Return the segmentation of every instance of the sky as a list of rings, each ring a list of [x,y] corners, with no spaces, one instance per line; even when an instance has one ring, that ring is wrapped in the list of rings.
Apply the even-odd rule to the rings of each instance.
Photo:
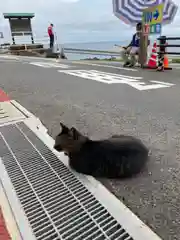
[[[130,38],[135,29],[132,27],[125,24],[120,20],[114,16],[112,6],[112,0],[5,0],[1,6],[1,12],[31,12],[35,13],[35,17],[32,21],[32,25],[36,38],[43,38],[47,33],[47,27],[50,22],[54,23],[56,32],[57,32],[60,43],[77,42],[87,42],[110,41],[123,41]],[[163,28],[163,34],[172,35],[177,36],[180,31],[180,8],[173,23]],[[10,37],[9,25],[8,20],[3,19],[3,15],[1,13],[0,20],[0,27],[4,33],[5,39]],[[172,0],[177,3],[179,0]]]

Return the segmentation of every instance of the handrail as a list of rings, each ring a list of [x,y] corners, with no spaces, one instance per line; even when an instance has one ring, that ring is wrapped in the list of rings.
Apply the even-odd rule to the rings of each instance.
[[[158,54],[162,54],[175,55],[180,55],[180,52],[169,52],[168,53],[167,48],[171,47],[172,49],[173,47],[180,48],[180,44],[168,44],[167,40],[180,40],[180,37],[170,37],[162,36],[156,39],[159,40],[159,44],[157,44],[157,48],[158,46],[159,48]]]
[[[161,36],[157,39],[159,40],[159,44],[157,44],[157,47],[160,49],[157,51],[158,57],[157,55],[158,59],[158,65],[157,69],[158,71],[162,71],[166,69],[171,69],[173,68],[169,68],[167,59],[165,59],[166,54],[170,55],[171,54],[176,55],[180,55],[180,52],[168,52],[167,48],[170,47],[180,47],[180,45],[178,44],[168,44],[167,40],[180,40],[180,38],[178,37],[171,37]]]
[[[163,36],[167,39],[165,40],[180,40],[180,37],[169,37]],[[157,37],[157,40],[161,40],[162,38],[163,37],[159,37],[158,39]]]
[[[65,53],[70,53],[83,54],[98,55],[105,55],[103,56],[108,55],[109,57],[109,55],[113,56],[111,55],[116,56],[120,56],[121,54],[120,50],[119,52],[103,50],[86,49],[72,48],[65,48],[67,47],[63,48]]]
[[[14,34],[22,34],[23,35],[28,34],[32,34],[32,31],[13,31],[10,33]],[[18,36],[20,35],[17,35]],[[15,35],[15,36],[16,36],[16,35]]]
[[[180,47],[180,44],[167,44],[169,45],[162,44],[158,44],[157,47],[163,46],[166,47],[173,47],[171,48],[175,47],[178,48],[176,47]]]
[[[87,49],[72,48],[64,48],[65,51],[78,51],[82,52],[83,51],[90,52],[91,54],[91,52],[106,53],[113,53],[111,54],[116,53],[118,52],[113,51],[101,50]]]
[[[117,48],[113,51],[114,50],[107,51],[109,50],[88,49],[77,48],[67,47],[63,47],[63,44],[58,44],[58,41],[56,36],[55,38],[55,42],[54,47],[55,45],[55,51],[60,52],[61,52],[61,48],[63,50],[65,54],[71,53],[72,54],[84,55],[101,56],[121,57],[121,49],[117,49]],[[34,41],[35,44],[42,44],[44,48],[48,48],[49,42],[49,36],[45,33],[43,37],[38,37],[36,33],[33,33]],[[27,46],[32,43],[30,39],[25,39],[20,37],[22,36],[15,36],[17,39],[17,44],[21,44],[25,46],[25,50],[27,51],[29,47]],[[174,58],[178,57],[180,54],[180,53],[176,52],[167,52],[166,50],[166,54],[171,55],[170,57],[171,59]],[[180,37],[165,37],[167,41],[168,40],[180,40]],[[178,44],[169,44],[169,45],[165,47],[180,47],[180,45]],[[165,46],[161,43],[162,44],[157,44],[157,47],[161,47]],[[43,50],[43,48],[39,48],[37,51]],[[6,48],[6,46],[3,46],[3,48]],[[22,49],[18,51],[24,51]],[[25,35],[25,37],[27,37],[28,38],[29,37]],[[162,38],[157,38],[158,40]],[[9,47],[8,45],[7,48]]]

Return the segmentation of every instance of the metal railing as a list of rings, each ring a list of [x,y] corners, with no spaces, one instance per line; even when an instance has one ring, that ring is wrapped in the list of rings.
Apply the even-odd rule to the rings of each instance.
[[[92,49],[74,48],[63,46],[63,44],[59,44],[58,41],[57,36],[55,36],[55,40],[54,49],[55,53],[57,51],[61,52],[62,49],[65,54],[73,54],[84,55],[104,57],[116,57],[121,58],[121,48],[120,48],[116,46],[115,50],[104,50]],[[31,40],[30,37],[25,34],[22,33],[24,32],[20,32],[21,34],[21,36],[15,36],[17,44],[21,44],[24,45],[24,50],[19,50],[21,51],[28,50],[28,45],[31,44]],[[42,44],[43,46],[43,48],[38,48],[39,51],[45,48],[48,48],[49,42],[49,38],[47,34],[42,37],[39,37],[35,34],[33,34],[35,44]],[[172,59],[177,58],[180,53],[172,52],[168,52],[169,58]],[[180,38],[176,38],[170,37],[165,39],[169,40],[180,40]],[[166,47],[180,47],[180,45],[170,44]],[[4,46],[0,48],[2,49],[5,50],[8,50],[9,46]],[[115,45],[111,47],[115,47]]]
[[[165,51],[166,54],[171,55],[177,56],[177,55],[179,56],[180,55],[180,51],[178,53],[177,51],[173,52],[168,51],[168,49],[169,47],[174,48],[179,48],[179,51],[180,49],[180,44],[170,44],[166,41],[176,40],[180,40],[180,37],[170,37],[162,36],[158,38],[159,42],[160,43],[156,46],[159,47],[159,51],[160,53],[162,48],[164,52]]]
[[[118,58],[121,54],[121,52],[109,51],[105,50],[101,50],[87,49],[72,48],[68,48],[66,47],[64,48],[63,48],[65,53],[77,54],[81,54],[85,55],[83,54],[94,55],[110,56],[118,56]]]

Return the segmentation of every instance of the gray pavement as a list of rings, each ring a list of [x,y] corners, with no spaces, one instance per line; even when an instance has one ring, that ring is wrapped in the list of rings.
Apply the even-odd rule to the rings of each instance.
[[[149,70],[142,70],[132,71],[110,67],[99,66],[67,61],[61,62],[59,66],[44,67],[30,64],[30,62],[41,62],[42,65],[43,60],[39,60],[25,58],[20,61],[6,61],[0,60],[0,87],[8,93],[12,99],[19,101],[22,105],[38,117],[48,127],[50,135],[55,136],[59,130],[59,122],[62,121],[70,126],[75,126],[84,133],[95,139],[107,137],[112,134],[131,134],[139,137],[152,149],[152,154],[146,170],[140,175],[133,179],[124,181],[106,180],[101,181],[136,214],[159,235],[166,240],[175,240],[180,239],[180,136],[180,99],[179,95],[180,89],[180,71],[177,69],[161,73]],[[160,84],[161,88],[146,90],[141,87],[153,84]],[[83,72],[76,72],[79,70],[86,70]],[[115,74],[121,75],[120,78]],[[76,74],[76,77],[70,74]],[[55,62],[49,60],[50,63]],[[74,72],[69,70],[77,70]]]

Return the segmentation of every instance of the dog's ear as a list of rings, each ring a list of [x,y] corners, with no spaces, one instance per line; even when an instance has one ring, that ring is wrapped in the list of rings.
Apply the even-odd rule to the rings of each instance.
[[[72,127],[69,132],[70,135],[72,136],[73,140],[78,140],[80,135],[80,134],[76,128]]]
[[[62,129],[61,133],[68,133],[69,132],[69,128],[62,123],[60,122],[61,129]]]

